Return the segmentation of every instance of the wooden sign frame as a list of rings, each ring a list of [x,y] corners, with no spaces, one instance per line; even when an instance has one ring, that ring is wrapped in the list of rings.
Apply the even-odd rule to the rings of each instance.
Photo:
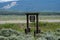
[[[39,33],[38,21],[38,15],[40,14],[36,13],[26,13],[27,25],[27,29],[24,29],[27,31],[24,33],[28,32],[26,33],[30,32],[29,21],[29,16],[34,16],[35,14],[35,19],[31,19],[30,21],[32,22],[36,22],[36,33]],[[31,21],[32,20],[34,21]],[[35,31],[34,32],[35,34]]]

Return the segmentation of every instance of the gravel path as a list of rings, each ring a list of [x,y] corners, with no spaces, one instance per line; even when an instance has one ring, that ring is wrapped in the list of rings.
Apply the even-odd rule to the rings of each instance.
[[[6,21],[0,21],[0,24],[11,23],[26,23],[26,20],[10,20]],[[38,21],[45,22],[60,22],[60,20],[40,20]]]

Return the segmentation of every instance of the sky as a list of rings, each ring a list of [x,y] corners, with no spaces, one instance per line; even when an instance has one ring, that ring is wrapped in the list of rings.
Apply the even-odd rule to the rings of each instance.
[[[16,11],[20,10],[18,11],[31,12],[42,12],[40,11],[45,12],[52,12],[50,11],[55,12],[60,12],[60,0],[0,0],[0,10],[18,10]]]

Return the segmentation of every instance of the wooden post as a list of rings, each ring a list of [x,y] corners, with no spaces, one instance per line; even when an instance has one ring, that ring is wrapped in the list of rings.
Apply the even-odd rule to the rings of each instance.
[[[29,20],[28,16],[30,15],[27,15],[27,28],[29,28],[29,21],[28,18]]]
[[[38,34],[38,13],[36,16],[36,30]]]
[[[25,32],[27,35],[30,31],[29,24],[29,15],[28,14],[26,15],[27,19],[26,17],[27,21],[27,29],[26,27]]]

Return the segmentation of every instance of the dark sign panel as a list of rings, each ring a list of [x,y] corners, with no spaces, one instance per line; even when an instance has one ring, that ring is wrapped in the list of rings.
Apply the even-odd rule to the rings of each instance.
[[[35,16],[34,15],[30,15],[30,22],[35,22]]]

